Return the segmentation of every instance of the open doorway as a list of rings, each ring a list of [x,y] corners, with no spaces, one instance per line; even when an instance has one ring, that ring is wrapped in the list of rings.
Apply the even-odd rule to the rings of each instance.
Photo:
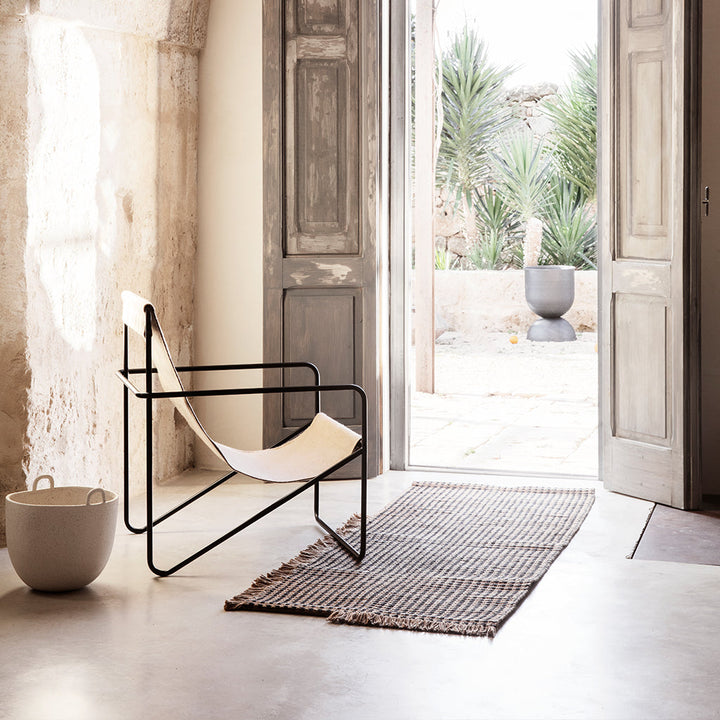
[[[596,207],[597,0],[550,0],[542,4],[520,0],[503,3],[411,0],[413,143],[410,153],[415,217],[409,274],[410,342],[407,456],[409,465],[514,473],[543,473],[597,476],[598,430]],[[556,323],[534,313],[526,301],[524,267],[564,267],[574,294],[563,314],[562,339],[537,333],[538,325]],[[428,34],[428,11],[432,12],[432,33]],[[428,90],[428,72],[434,89]]]

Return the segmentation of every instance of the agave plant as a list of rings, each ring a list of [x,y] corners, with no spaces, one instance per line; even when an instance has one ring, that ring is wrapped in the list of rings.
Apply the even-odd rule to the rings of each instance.
[[[494,146],[496,135],[509,126],[512,121],[509,109],[504,102],[505,92],[504,83],[513,71],[511,67],[495,67],[488,61],[486,46],[474,30],[465,26],[454,37],[440,58],[442,75],[441,100],[442,120],[436,170],[436,182],[447,187],[449,196],[454,198],[456,205],[464,198],[466,205],[470,205],[472,191],[486,181],[490,167],[489,149]]]
[[[596,48],[588,48],[582,51],[570,53],[573,70],[568,86],[559,95],[556,101],[547,103],[544,107],[545,112],[555,125],[556,145],[553,153],[557,169],[565,178],[581,188],[589,200],[594,200],[596,193],[597,169],[596,157],[597,147],[597,53]]]
[[[597,249],[597,227],[595,215],[588,207],[583,189],[571,182],[557,177],[543,209],[542,216],[544,227],[541,262],[545,264],[570,265],[580,269],[596,269]]]

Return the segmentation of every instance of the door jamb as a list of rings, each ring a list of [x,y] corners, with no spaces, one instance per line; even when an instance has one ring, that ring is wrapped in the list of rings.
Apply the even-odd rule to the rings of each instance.
[[[684,256],[685,292],[684,306],[685,322],[684,372],[685,427],[685,504],[688,509],[696,509],[702,506],[701,427],[701,380],[700,251],[701,246],[700,195],[701,170],[702,32],[702,0],[686,0],[686,57],[688,61],[685,68],[686,101],[691,109],[686,115],[685,142],[686,171],[685,235]]]
[[[409,89],[407,66],[409,47],[409,17],[407,0],[389,3],[389,142],[389,352],[389,393],[390,421],[387,427],[390,434],[390,469],[405,470],[408,464],[408,442],[409,394],[407,390],[408,366],[409,303],[410,299],[406,253],[409,219],[406,209],[409,202],[409,156],[407,145],[409,134]]]

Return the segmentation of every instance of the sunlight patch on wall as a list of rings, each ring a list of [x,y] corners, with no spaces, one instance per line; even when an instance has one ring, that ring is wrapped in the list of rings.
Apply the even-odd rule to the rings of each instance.
[[[32,116],[36,120],[31,127],[28,190],[28,238],[26,262],[29,271],[34,269],[36,286],[29,294],[29,302],[43,319],[39,325],[49,322],[43,311],[47,308],[60,338],[54,338],[49,328],[38,328],[38,335],[47,342],[65,341],[74,350],[91,351],[96,333],[96,260],[95,239],[98,223],[96,189],[99,166],[100,129],[99,88],[97,62],[80,28],[35,17],[31,21],[29,102],[37,106]]]

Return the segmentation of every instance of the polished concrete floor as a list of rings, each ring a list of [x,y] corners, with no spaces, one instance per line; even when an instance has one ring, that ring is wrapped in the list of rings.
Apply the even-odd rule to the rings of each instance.
[[[720,567],[625,559],[633,549],[651,505],[604,491],[597,483],[586,482],[597,489],[597,500],[582,528],[520,608],[492,639],[333,625],[320,618],[267,613],[223,612],[223,600],[246,588],[255,577],[278,566],[320,535],[312,520],[311,498],[302,496],[173,577],[157,580],[144,566],[144,540],[119,529],[113,553],[103,574],[86,590],[54,595],[30,591],[16,578],[5,550],[0,551],[0,717],[15,720],[110,720],[134,717],[154,719],[303,719],[434,720],[529,718],[703,719],[720,717]],[[162,558],[195,546],[207,537],[206,528],[220,531],[231,526],[238,513],[254,508],[278,489],[274,486],[238,482],[214,499],[203,500],[191,524],[177,524],[158,534]],[[371,510],[375,511],[401,493],[414,478],[428,479],[430,474],[390,472],[370,482]],[[355,481],[328,485],[325,506],[330,520],[338,524],[354,510]],[[203,478],[194,472],[163,491],[169,501]],[[451,480],[524,484],[532,481],[447,474]]]

